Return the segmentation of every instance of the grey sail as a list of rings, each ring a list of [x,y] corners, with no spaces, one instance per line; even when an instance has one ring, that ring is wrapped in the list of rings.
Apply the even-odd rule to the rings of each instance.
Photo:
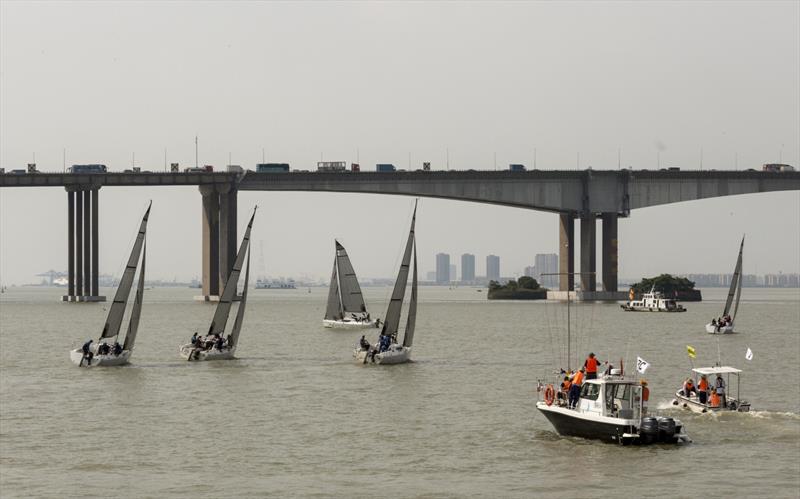
[[[337,241],[335,241],[339,283],[339,291],[342,307],[344,313],[357,313],[366,312],[366,307],[358,280],[345,248]]]
[[[113,337],[118,335],[122,323],[128,297],[134,280],[137,264],[139,260],[145,237],[147,224],[152,203],[151,201],[144,215],[130,255],[112,303],[102,332],[100,338],[106,338]]]
[[[237,345],[239,335],[241,330],[246,304],[248,290],[250,259],[250,251],[248,250],[247,262],[246,267],[244,285],[239,305],[232,330],[231,331],[231,336],[229,344],[229,348],[232,348]]]
[[[740,250],[737,262],[737,265],[734,273],[739,275],[738,283],[737,287],[734,307],[732,316],[731,321],[735,321],[735,319],[738,309],[741,293],[743,278],[741,274],[742,272],[742,262],[743,248],[744,236],[740,245]]]
[[[226,282],[223,292],[217,305],[216,310],[207,334],[223,334],[237,290],[239,279],[244,262],[245,254],[249,246],[250,235],[255,214],[255,209],[246,230],[232,269]]]
[[[139,280],[129,321],[128,330],[126,334],[123,346],[123,350],[132,350],[134,345],[138,329],[142,306],[144,285],[145,281],[146,253],[146,242],[144,243],[141,264],[139,271]]]
[[[337,256],[334,260],[327,305],[325,317],[326,320],[336,320],[341,318],[342,311],[340,298],[339,297],[339,292],[337,266]]]
[[[411,227],[403,257],[386,314],[384,324],[383,334],[388,335],[395,341],[397,336],[401,313],[403,299],[407,285],[411,255],[414,241],[414,232],[416,209],[415,204],[414,214],[412,218]]]
[[[734,298],[736,291],[739,286],[741,278],[742,254],[744,237],[740,245],[740,249],[730,286],[723,314],[724,316],[729,314]]]
[[[414,241],[413,271],[412,274],[412,283],[411,294],[408,312],[407,322],[403,342],[403,346],[410,348],[413,342],[415,327],[417,307],[417,298],[418,276],[417,262],[416,245]]]

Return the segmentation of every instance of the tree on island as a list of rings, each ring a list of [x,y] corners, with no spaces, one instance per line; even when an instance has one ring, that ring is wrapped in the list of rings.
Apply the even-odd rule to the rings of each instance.
[[[672,296],[679,292],[694,290],[695,283],[684,277],[676,277],[669,274],[662,274],[653,278],[643,278],[640,282],[636,283],[631,286],[634,291],[637,295],[650,292],[651,289],[661,292],[666,296]]]

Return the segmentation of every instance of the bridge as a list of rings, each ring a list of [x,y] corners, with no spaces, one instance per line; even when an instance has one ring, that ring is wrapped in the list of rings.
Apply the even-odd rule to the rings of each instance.
[[[198,186],[202,197],[202,280],[203,294],[208,300],[220,294],[236,254],[237,191],[316,191],[389,194],[471,201],[551,212],[560,215],[559,238],[560,291],[574,290],[575,219],[581,219],[580,260],[581,289],[611,299],[619,298],[617,277],[618,259],[617,226],[619,217],[629,217],[632,210],[653,206],[723,196],[800,189],[800,172],[597,170],[579,170],[492,171],[324,172],[295,171],[284,173],[165,172],[161,173],[33,173],[0,175],[0,187],[63,187],[67,190],[68,256],[68,293],[64,300],[83,301],[100,299],[97,287],[99,188],[106,187]],[[596,288],[596,222],[601,219],[602,290]]]

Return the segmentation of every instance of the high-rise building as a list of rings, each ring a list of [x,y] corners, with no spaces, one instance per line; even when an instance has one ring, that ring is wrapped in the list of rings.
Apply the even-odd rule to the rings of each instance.
[[[440,253],[436,255],[436,282],[439,284],[446,284],[450,282],[450,254]]]
[[[526,266],[524,269],[524,276],[530,277],[537,278],[536,271],[536,267],[534,266]]]
[[[537,254],[535,257],[535,273],[534,277],[542,286],[549,287],[557,287],[559,282],[559,276],[555,275],[548,275],[542,276],[542,274],[557,274],[559,271],[559,263],[557,254]]]
[[[490,280],[499,281],[500,277],[500,260],[499,256],[493,255],[488,255],[486,258],[486,270],[487,279]]]
[[[466,282],[470,282],[475,281],[475,256],[472,254],[462,254],[461,259],[461,281]]]
[[[451,281],[456,281],[457,279],[457,266],[454,264],[450,264],[449,267],[449,274]]]

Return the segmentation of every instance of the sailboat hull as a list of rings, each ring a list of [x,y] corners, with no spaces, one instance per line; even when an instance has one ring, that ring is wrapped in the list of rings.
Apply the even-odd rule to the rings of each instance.
[[[323,326],[327,328],[338,329],[354,330],[375,328],[376,326],[374,321],[343,321],[324,319],[323,322]]]
[[[192,344],[184,344],[179,349],[179,353],[182,358],[192,361],[201,361],[224,360],[235,359],[235,349],[237,348],[220,350],[216,348],[212,348],[208,350],[196,350]]]
[[[86,360],[81,363],[83,359],[83,354],[82,349],[78,348],[70,351],[70,360],[76,365],[85,367],[116,366],[124,365],[128,364],[132,352],[129,350],[124,350],[118,357],[112,354],[106,355],[94,355],[90,366]]]
[[[411,348],[396,344],[392,344],[386,352],[377,353],[373,356],[369,355],[367,351],[359,348],[354,351],[354,357],[357,363],[366,364],[399,364],[411,361]]]
[[[734,333],[734,324],[732,324],[721,327],[708,323],[705,327],[706,332],[710,334],[727,334]]]

